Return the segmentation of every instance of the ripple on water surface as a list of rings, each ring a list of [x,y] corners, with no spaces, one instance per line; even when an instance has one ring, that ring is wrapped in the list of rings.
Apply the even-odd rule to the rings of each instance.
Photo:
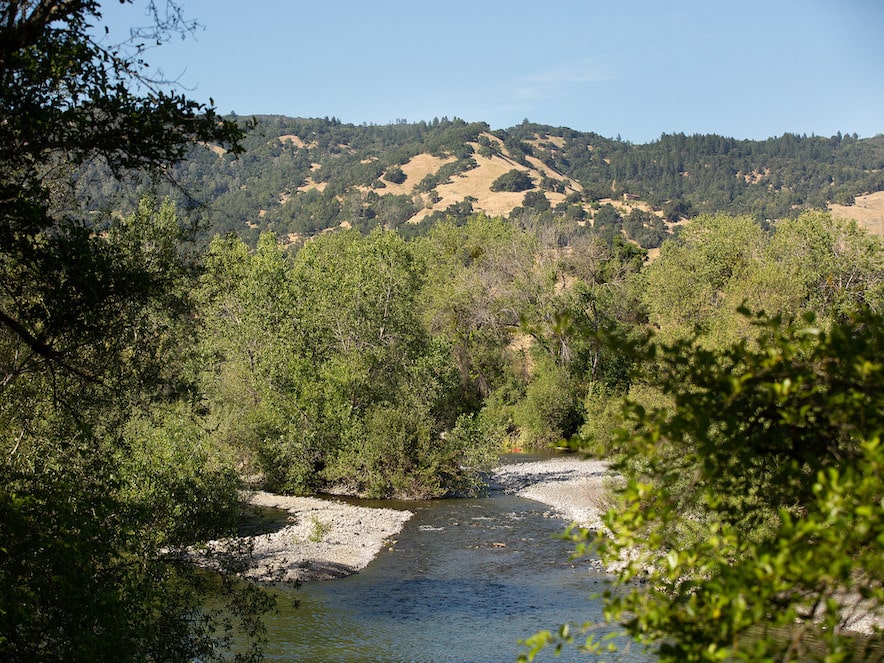
[[[584,560],[570,560],[571,544],[556,537],[565,530],[563,521],[547,517],[545,506],[513,496],[499,495],[476,500],[444,500],[408,505],[416,513],[396,539],[362,573],[340,580],[309,584],[296,591],[284,591],[280,614],[269,622],[268,660],[303,661],[388,661],[469,662],[514,661],[521,650],[517,642],[542,629],[555,629],[563,622],[601,621],[601,603],[591,596],[603,590],[606,577]],[[558,657],[541,655],[537,661],[587,661],[572,648]],[[624,661],[651,660],[635,652],[617,658]]]

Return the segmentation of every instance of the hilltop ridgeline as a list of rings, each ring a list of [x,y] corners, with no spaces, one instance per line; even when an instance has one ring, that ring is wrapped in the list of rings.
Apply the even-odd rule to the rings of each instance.
[[[247,121],[252,127],[244,141],[245,153],[237,157],[212,144],[196,147],[187,160],[168,173],[176,185],[156,184],[137,177],[118,184],[94,164],[83,172],[81,182],[98,207],[129,210],[148,187],[179,199],[178,210],[186,210],[206,238],[231,231],[252,244],[265,229],[293,241],[340,225],[356,227],[364,232],[379,226],[396,229],[407,236],[419,235],[440,218],[464,219],[477,211],[493,216],[548,218],[573,227],[591,227],[601,235],[621,234],[645,248],[657,247],[666,236],[668,224],[704,213],[748,214],[760,221],[796,216],[807,209],[825,209],[830,203],[851,204],[855,196],[884,190],[884,136],[866,139],[840,134],[829,138],[788,134],[762,141],[738,140],[715,135],[665,135],[644,146],[570,129],[526,122],[506,130],[491,130],[486,123],[468,123],[460,119],[383,125],[349,125],[333,119],[301,119],[262,115]]]

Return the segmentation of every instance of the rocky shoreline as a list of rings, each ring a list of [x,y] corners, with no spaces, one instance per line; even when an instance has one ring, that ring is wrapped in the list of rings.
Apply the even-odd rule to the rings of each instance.
[[[339,500],[284,496],[255,490],[244,495],[245,503],[251,507],[279,509],[289,513],[287,520],[276,524],[270,531],[233,540],[212,541],[207,546],[210,559],[238,545],[246,549],[244,577],[266,582],[309,582],[344,577],[363,569],[401,529],[414,513],[409,510],[355,506]],[[489,476],[491,490],[501,490],[549,505],[553,515],[592,529],[603,528],[601,517],[605,510],[605,484],[609,476],[607,463],[569,457],[500,465]]]
[[[545,504],[553,508],[551,514],[563,518],[567,521],[597,532],[605,532],[603,517],[610,506],[609,497],[611,484],[617,476],[609,471],[609,465],[606,461],[586,460],[570,457],[507,465],[496,468],[492,476],[499,489]],[[858,593],[838,595],[844,617],[843,626],[846,630],[865,635],[872,635],[878,629],[884,629],[884,614],[870,610],[871,603],[863,600]],[[616,572],[616,565],[608,567],[608,572]]]
[[[551,514],[590,530],[603,531],[605,527],[603,517],[609,506],[609,484],[613,479],[608,462],[599,460],[585,460],[575,456],[567,456],[534,461],[499,465],[492,473],[492,487],[551,506]]]
[[[289,513],[286,522],[280,523],[272,531],[236,539],[234,545],[246,543],[249,551],[243,576],[264,582],[305,582],[340,578],[357,572],[366,566],[395,537],[414,514],[410,510],[356,506],[338,500],[303,497],[291,497],[256,491],[245,495],[246,503],[254,507],[280,509]],[[501,491],[539,502],[550,507],[549,515],[591,530],[605,532],[603,517],[610,506],[610,487],[615,478],[606,461],[581,459],[571,456],[498,465],[489,475],[490,489]],[[845,620],[847,629],[868,634],[882,625],[882,617],[857,609],[857,618]],[[209,542],[209,558],[233,547],[230,540]],[[858,596],[844,602],[850,607],[859,608],[862,601]]]
[[[245,570],[241,573],[244,577],[265,582],[302,582],[334,579],[353,574],[365,567],[377,554],[389,539],[399,533],[404,525],[414,515],[411,511],[386,508],[372,508],[347,504],[338,500],[285,496],[259,491],[245,493],[245,503],[252,507],[279,509],[289,513],[288,518],[272,531],[251,536],[240,537],[232,544],[246,547]],[[211,541],[207,547],[212,556],[232,548],[231,540]]]

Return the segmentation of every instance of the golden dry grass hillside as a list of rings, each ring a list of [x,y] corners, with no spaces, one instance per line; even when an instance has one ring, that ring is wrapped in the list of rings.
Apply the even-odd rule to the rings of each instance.
[[[400,184],[378,177],[381,188],[375,189],[379,197],[409,195],[418,203],[419,209],[408,221],[414,224],[427,217],[469,199],[475,211],[481,211],[490,216],[506,216],[522,204],[526,192],[492,191],[492,182],[511,170],[525,171],[530,176],[536,190],[544,178],[561,182],[564,192],[543,191],[553,208],[563,202],[570,193],[581,192],[583,188],[580,183],[549,167],[536,157],[530,156],[524,158],[521,163],[515,159],[499,138],[490,133],[484,133],[480,135],[495,147],[494,153],[489,156],[481,155],[479,143],[468,143],[472,148],[476,167],[452,176],[447,181],[436,186],[431,193],[417,191],[418,185],[425,177],[437,175],[442,167],[457,161],[454,156],[436,156],[426,153],[418,154],[400,166],[405,178]],[[625,202],[619,199],[602,199],[601,204],[610,203],[622,214],[628,214],[632,206],[651,211],[651,206],[637,201]],[[327,183],[309,179],[296,190],[303,192],[314,190],[323,191]],[[530,144],[561,144],[564,140],[558,137],[538,135]],[[296,136],[285,135],[279,139],[301,145],[303,141]],[[584,203],[588,218],[592,218],[592,207]],[[364,193],[375,187],[358,187]],[[320,169],[320,164],[315,163],[312,170]]]
[[[401,195],[413,193],[415,185],[428,175],[435,175],[443,165],[456,161],[455,157],[438,157],[425,153],[417,155],[400,167],[407,178],[400,184],[384,181],[385,187],[383,195]]]
[[[872,194],[856,197],[854,204],[849,206],[832,204],[829,209],[834,217],[855,220],[869,232],[878,236],[884,238],[884,190]]]
[[[794,138],[749,145],[716,136],[669,136],[648,145],[635,145],[595,134],[524,122],[508,130],[492,129],[486,124],[443,119],[432,123],[348,126],[336,121],[273,117],[259,119],[251,152],[236,160],[218,148],[199,152],[201,186],[218,197],[222,230],[240,232],[236,224],[245,224],[250,238],[267,229],[283,237],[308,237],[348,224],[364,233],[375,227],[398,228],[407,237],[423,234],[432,223],[449,217],[460,221],[475,213],[514,218],[521,223],[550,222],[575,233],[574,226],[592,226],[604,238],[618,232],[626,239],[645,248],[657,247],[673,230],[673,220],[714,213],[749,214],[759,219],[793,216],[802,210],[824,208],[827,199],[855,199],[853,206],[831,205],[833,216],[853,218],[877,236],[884,234],[884,136],[876,140]],[[811,157],[822,149],[835,150],[834,163],[818,163]],[[831,171],[838,166],[838,186],[833,185]]]
[[[536,187],[544,177],[561,181],[566,193],[544,192],[552,207],[564,201],[568,193],[582,190],[580,184],[553,170],[534,157],[527,157],[528,166],[519,163],[508,153],[501,140],[490,134],[482,135],[497,147],[492,156],[484,156],[478,153],[479,144],[470,143],[474,150],[475,168],[452,176],[448,182],[440,184],[434,189],[434,195],[417,193],[415,187],[425,176],[437,174],[444,165],[456,161],[454,157],[441,158],[424,153],[417,155],[400,167],[407,178],[400,184],[383,181],[384,187],[379,195],[409,195],[420,196],[422,207],[409,221],[416,222],[438,211],[443,211],[451,206],[472,198],[474,208],[492,216],[507,215],[516,207],[522,205],[525,192],[491,191],[491,185],[497,178],[511,170],[527,171]]]

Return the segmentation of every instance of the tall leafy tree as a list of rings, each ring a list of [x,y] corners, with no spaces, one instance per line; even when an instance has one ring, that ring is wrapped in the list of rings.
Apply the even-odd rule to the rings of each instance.
[[[132,217],[121,220],[94,214],[74,195],[70,170],[96,160],[120,175],[129,170],[159,171],[181,159],[194,141],[219,142],[236,151],[243,133],[235,124],[219,120],[213,111],[147,77],[139,46],[111,47],[99,41],[100,3],[89,0],[25,0],[0,3],[0,470],[0,656],[5,660],[185,660],[212,656],[220,642],[202,610],[203,588],[170,554],[181,546],[210,534],[222,522],[182,509],[190,498],[211,498],[225,516],[236,502],[230,473],[200,462],[199,431],[152,414],[155,403],[171,408],[184,390],[177,353],[188,303],[182,283],[187,267],[178,251],[179,225],[173,209],[145,202]],[[182,26],[176,5],[166,12],[152,2],[148,6],[159,20],[147,36],[159,41]]]
[[[106,47],[93,36],[101,16],[99,3],[93,0],[3,2],[0,6],[0,200],[0,280],[4,294],[0,314],[3,332],[27,348],[29,367],[61,369],[84,378],[97,378],[101,370],[76,352],[86,337],[111,339],[118,320],[103,314],[102,307],[158,293],[156,278],[121,259],[71,194],[68,168],[99,159],[118,174],[128,169],[158,169],[182,159],[191,143],[200,140],[227,143],[235,152],[243,132],[236,124],[218,119],[213,110],[172,91],[147,77],[139,48]],[[176,26],[158,21],[153,39],[161,39]]]
[[[733,285],[745,276],[760,259],[766,238],[763,230],[755,220],[748,216],[734,217],[721,214],[716,216],[705,216],[692,220],[677,237],[664,243],[659,258],[648,267],[645,297],[651,322],[661,330],[661,334],[671,337],[684,337],[697,329],[717,343],[719,336],[729,334],[735,306],[726,297],[733,290]]]
[[[352,230],[329,233],[309,242],[290,260],[271,233],[262,235],[253,253],[237,238],[216,239],[210,246],[199,296],[206,362],[202,382],[216,430],[239,447],[275,490],[305,493],[333,486],[361,494],[429,496],[474,487],[476,466],[487,459],[489,446],[469,433],[468,421],[456,432],[459,417],[465,408],[449,342],[431,338],[419,317],[419,296],[425,277],[423,264],[410,245],[394,232],[375,230],[366,237]]]
[[[784,219],[775,224],[768,251],[768,261],[779,266],[782,280],[793,284],[798,297],[795,307],[800,311],[811,311],[832,321],[844,320],[866,307],[878,313],[884,312],[884,245],[879,237],[865,231],[852,221],[832,218],[829,214],[818,212],[807,212],[795,219]],[[760,308],[763,302],[753,303],[753,307]]]
[[[451,223],[438,224],[419,245],[427,263],[431,265],[422,297],[422,311],[428,330],[435,336],[444,338],[451,344],[465,389],[473,393],[477,401],[501,385],[503,367],[507,361],[507,349],[519,327],[520,312],[538,296],[542,287],[538,282],[533,265],[536,248],[531,238],[503,220],[478,215],[471,218],[462,227]]]
[[[665,242],[659,258],[646,269],[645,299],[652,324],[668,339],[683,338],[697,330],[706,347],[723,346],[736,339],[751,336],[753,327],[736,311],[743,304],[753,310],[796,317],[808,311],[827,321],[847,318],[866,306],[879,313],[882,308],[882,276],[884,272],[884,250],[880,239],[858,228],[855,223],[834,219],[826,213],[808,212],[797,218],[777,221],[768,234],[751,217],[701,216],[686,225],[677,238]]]

